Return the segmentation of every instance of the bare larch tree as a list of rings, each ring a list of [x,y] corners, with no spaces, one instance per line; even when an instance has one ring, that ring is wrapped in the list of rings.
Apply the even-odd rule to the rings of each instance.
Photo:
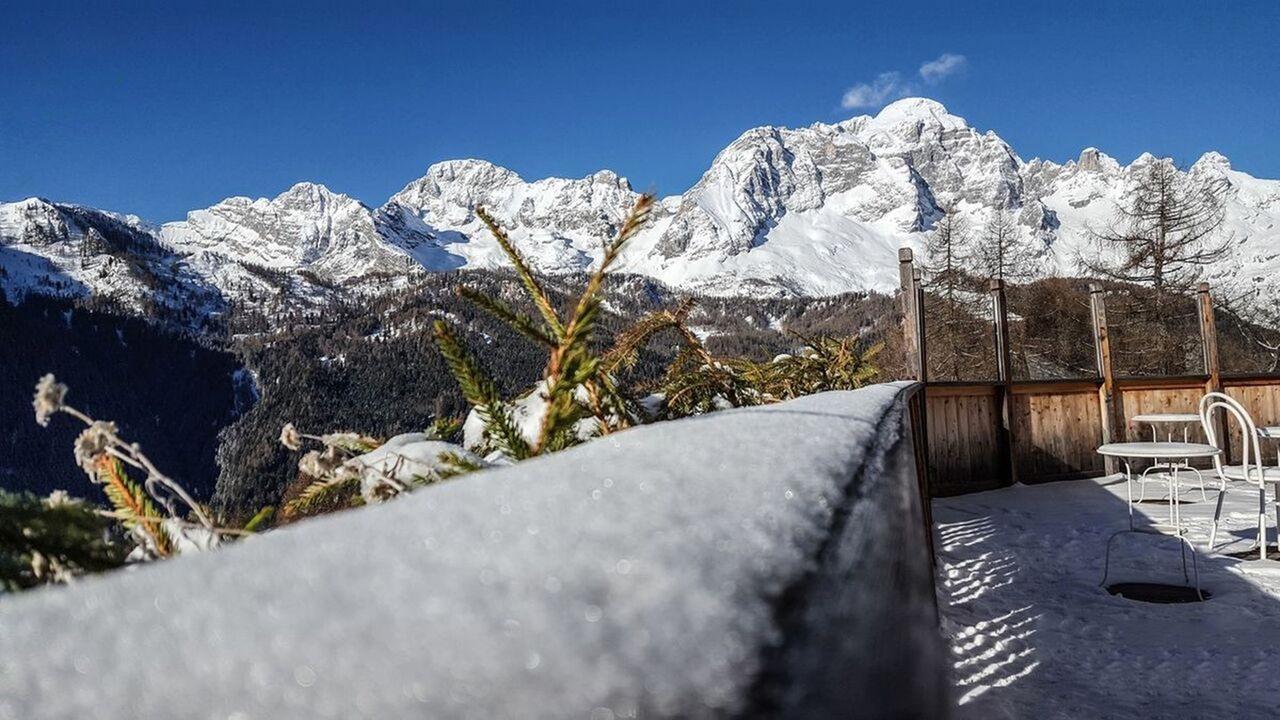
[[[987,379],[993,372],[992,340],[988,324],[981,319],[982,306],[985,299],[970,269],[972,244],[967,223],[954,212],[948,212],[935,226],[926,243],[926,257],[923,265],[927,294],[925,306],[926,329],[930,378],[940,380]]]
[[[1187,315],[1195,307],[1188,301],[1207,266],[1222,258],[1229,251],[1229,238],[1223,237],[1223,182],[1180,173],[1169,159],[1156,159],[1140,170],[1129,203],[1118,206],[1112,223],[1106,230],[1092,232],[1095,252],[1081,258],[1081,265],[1089,272],[1102,278],[1148,287],[1151,292],[1133,296],[1123,314],[1127,339],[1118,350],[1129,356],[1127,364],[1132,372],[1170,374],[1186,372],[1193,355],[1188,349],[1195,335],[1189,337]]]
[[[1003,206],[994,210],[974,243],[972,251],[972,264],[980,276],[986,280],[996,279],[1009,282],[1024,283],[1035,279],[1041,275],[1043,262],[1034,245],[1023,240],[1016,219],[1008,208]]]

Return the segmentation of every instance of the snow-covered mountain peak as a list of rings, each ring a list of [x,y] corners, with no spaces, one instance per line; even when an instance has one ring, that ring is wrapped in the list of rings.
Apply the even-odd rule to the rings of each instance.
[[[1231,162],[1227,157],[1215,151],[1207,151],[1191,166],[1190,171],[1194,173],[1210,173],[1218,175],[1223,175],[1232,170]]]
[[[190,256],[192,262],[214,277],[219,287],[244,284],[259,285],[265,277],[258,267],[286,273],[305,270],[327,281],[340,282],[364,276],[371,272],[399,267],[394,260],[402,254],[387,244],[377,232],[372,211],[360,201],[316,183],[300,182],[273,198],[231,197],[209,208],[189,212],[187,220],[165,224],[159,234],[169,246]]]
[[[1113,172],[1120,169],[1119,162],[1093,146],[1083,149],[1075,164],[1080,171],[1093,173],[1104,172]]]
[[[511,207],[512,203],[525,200],[533,188],[555,191],[568,187],[584,189],[599,187],[605,192],[611,189],[629,193],[634,192],[627,180],[610,170],[600,170],[582,179],[548,178],[531,183],[525,181],[516,172],[483,160],[461,159],[441,162],[431,165],[422,177],[409,183],[400,191],[391,197],[386,205],[397,205],[438,216],[447,216],[456,221],[465,221],[476,205],[483,205],[501,215],[508,211],[518,211],[520,207]]]
[[[30,197],[13,203],[0,204],[0,235],[6,240],[6,244],[15,243],[36,245],[52,243],[66,238],[70,232],[61,213],[55,205],[49,201],[38,197]]]
[[[1150,152],[1143,152],[1129,164],[1128,168],[1143,168],[1153,163],[1164,162],[1172,163],[1171,159],[1163,158],[1158,158]]]
[[[873,115],[797,128],[765,126],[748,129],[722,150],[692,189],[661,201],[648,226],[625,252],[622,268],[686,289],[710,294],[823,295],[855,290],[891,290],[897,283],[897,247],[920,245],[944,209],[958,213],[977,236],[998,210],[1011,213],[1021,242],[1030,243],[1059,274],[1072,274],[1092,232],[1116,222],[1116,208],[1131,202],[1138,175],[1152,162],[1171,162],[1145,153],[1126,167],[1092,146],[1064,163],[1038,159],[1024,162],[994,131],[976,129],[935,100],[906,97]],[[508,261],[474,211],[486,206],[536,268],[552,274],[590,269],[638,194],[621,175],[606,169],[581,177],[526,180],[514,171],[477,158],[435,163],[376,210],[316,183],[299,183],[273,198],[233,197],[157,229],[134,218],[33,198],[0,206],[0,266],[29,286],[143,294],[142,284],[116,287],[96,255],[132,253],[142,279],[150,263],[165,263],[152,274],[198,278],[230,299],[325,298],[339,287],[366,287],[418,271],[505,267]],[[1275,277],[1280,259],[1280,181],[1257,179],[1237,170],[1221,154],[1209,152],[1188,171],[1225,180],[1226,234],[1236,239],[1238,266],[1213,268],[1209,280],[1252,282]]]
[[[923,124],[937,125],[948,130],[956,130],[970,127],[964,118],[950,114],[942,103],[928,98],[918,97],[911,97],[898,100],[885,106],[864,125],[868,131],[892,131],[904,125]]]
[[[439,218],[447,218],[449,222],[462,223],[469,221],[475,206],[482,205],[491,207],[500,205],[509,200],[514,189],[526,183],[513,171],[483,160],[461,159],[441,162],[431,165],[423,176],[409,183],[388,201],[387,206],[400,206],[420,215],[424,214]]]
[[[432,165],[424,176],[410,183],[377,211],[377,223],[408,253],[436,267],[500,267],[506,260],[475,214],[475,207],[483,206],[508,229],[536,267],[551,272],[585,270],[598,257],[602,239],[611,236],[638,195],[624,177],[606,169],[578,179],[548,178],[528,183],[511,170],[481,160],[455,160]]]
[[[363,204],[347,195],[334,192],[324,185],[310,182],[299,182],[270,201],[270,204],[280,209],[323,214],[334,210],[341,211],[351,211],[353,205],[363,207]]]

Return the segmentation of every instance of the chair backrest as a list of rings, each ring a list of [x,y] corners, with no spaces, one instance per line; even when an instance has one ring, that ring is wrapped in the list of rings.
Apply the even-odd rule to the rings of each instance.
[[[1233,416],[1240,428],[1242,436],[1242,463],[1246,477],[1252,478],[1261,485],[1263,481],[1263,470],[1261,448],[1256,424],[1246,409],[1235,399],[1221,392],[1210,392],[1202,397],[1199,404],[1199,413],[1204,432],[1208,443],[1225,451],[1229,445],[1229,429],[1224,438],[1218,439],[1213,420],[1215,413],[1221,411]],[[1214,457],[1215,467],[1221,475],[1223,464],[1221,455]]]

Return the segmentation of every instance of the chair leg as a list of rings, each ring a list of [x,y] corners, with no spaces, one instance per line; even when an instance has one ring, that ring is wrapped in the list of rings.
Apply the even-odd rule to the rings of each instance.
[[[1259,560],[1266,560],[1266,531],[1265,496],[1265,489],[1260,487],[1259,494],[1259,522],[1258,529],[1259,551]]]
[[[1277,487],[1277,495],[1273,505],[1276,522],[1277,534],[1277,541],[1278,549],[1280,549],[1280,487]],[[1265,551],[1264,553],[1264,560],[1265,558]]]
[[[1208,551],[1212,552],[1214,547],[1225,496],[1226,492],[1225,481],[1219,491],[1215,512],[1211,528],[1211,532],[1209,540]]]
[[[1188,468],[1197,474],[1199,487],[1202,497],[1202,502],[1207,501],[1207,496],[1203,474],[1199,469],[1190,467]]]

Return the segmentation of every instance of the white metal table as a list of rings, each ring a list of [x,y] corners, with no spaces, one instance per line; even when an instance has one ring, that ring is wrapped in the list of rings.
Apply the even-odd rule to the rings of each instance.
[[[1183,469],[1176,461],[1200,458],[1213,458],[1223,453],[1220,449],[1211,445],[1185,442],[1125,442],[1105,444],[1096,450],[1099,454],[1120,459],[1124,462],[1129,522],[1128,529],[1116,532],[1108,540],[1107,544],[1102,584],[1105,585],[1109,571],[1109,558],[1112,541],[1121,534],[1130,533],[1149,534],[1169,536],[1159,530],[1158,522],[1149,528],[1134,525],[1131,459],[1169,460],[1171,477],[1169,498],[1171,527],[1181,547],[1184,578],[1187,580],[1186,549],[1190,548],[1197,596],[1203,599],[1199,584],[1197,555],[1194,546],[1185,536],[1181,523],[1180,509],[1177,499],[1179,492],[1179,470]]]
[[[1190,443],[1189,432],[1191,426],[1200,424],[1201,420],[1200,415],[1193,413],[1147,413],[1134,416],[1131,420],[1136,424],[1147,424],[1151,426],[1152,442],[1160,442],[1158,435],[1158,425],[1168,425],[1165,442],[1174,442],[1174,428],[1178,425],[1182,425],[1182,443]],[[1167,463],[1156,463],[1144,470],[1140,477],[1139,501],[1145,500],[1145,488],[1149,473],[1162,470],[1167,472],[1173,469],[1173,462],[1178,462],[1180,468],[1196,474],[1203,501],[1207,499],[1203,475],[1198,469],[1191,466],[1188,458],[1181,459]],[[1174,492],[1171,486],[1170,493]]]

